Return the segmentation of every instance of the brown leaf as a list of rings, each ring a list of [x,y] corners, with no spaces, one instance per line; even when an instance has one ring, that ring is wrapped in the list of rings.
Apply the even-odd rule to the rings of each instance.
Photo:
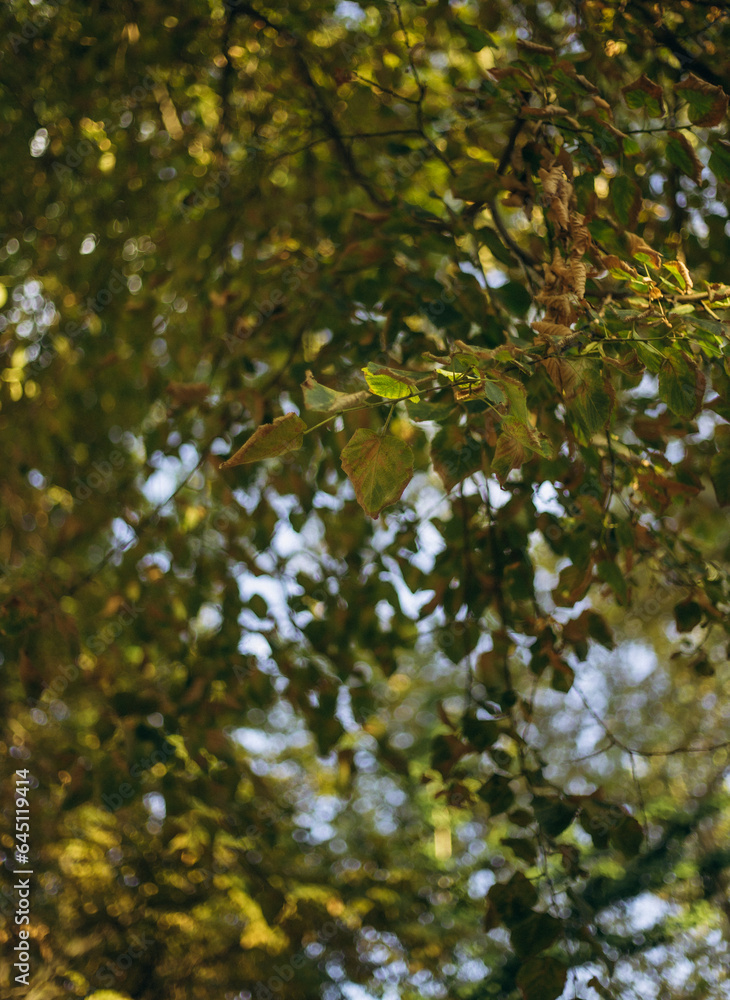
[[[518,49],[527,51],[539,54],[543,54],[553,56],[556,54],[554,48],[527,40],[518,40],[517,45]]]
[[[644,107],[654,117],[662,117],[665,113],[665,107],[663,99],[663,91],[661,87],[650,79],[643,73],[636,81],[622,88],[626,102],[630,108]]]
[[[559,337],[561,338],[572,335],[573,331],[569,327],[555,323],[538,321],[531,324],[532,328],[542,337]]]
[[[210,386],[206,383],[190,383],[170,382],[167,387],[167,391],[173,398],[174,402],[178,405],[194,405],[203,402],[207,397],[210,391]]]
[[[630,265],[615,255],[611,254],[601,255],[601,260],[605,267],[609,270],[615,269],[624,271],[633,276],[638,277],[638,272]]]
[[[569,397],[573,397],[578,381],[578,376],[575,367],[566,359],[558,356],[550,355],[542,362],[551,380],[559,391]]]
[[[686,78],[677,85],[675,89],[687,100],[689,107],[689,118],[693,125],[712,127],[720,124],[727,115],[728,105],[728,97],[722,89],[707,82],[690,73]]]
[[[568,182],[562,167],[556,164],[552,166],[549,170],[542,168],[539,171],[539,175],[543,188],[543,192],[546,198],[561,197]]]
[[[595,85],[583,75],[576,73],[574,78],[590,93],[594,93],[598,90]]]
[[[545,291],[541,291],[536,297],[536,301],[545,306],[545,310],[546,320],[566,326],[576,321],[578,317],[574,304],[570,295],[566,293],[554,294]]]
[[[567,115],[569,114],[568,110],[558,105],[551,105],[543,107],[539,107],[523,106],[520,110],[520,114],[523,116],[538,118],[548,118]]]
[[[556,284],[555,280],[551,280],[552,275],[559,279],[570,280],[570,272],[558,247],[555,247],[550,265],[545,265],[545,272],[546,284]]]
[[[585,218],[578,213],[574,213],[571,219],[571,236],[573,244],[573,253],[582,254],[586,253],[592,244],[592,240],[590,232],[585,224]]]
[[[580,299],[583,299],[585,294],[587,271],[587,267],[584,261],[577,257],[571,257],[570,262],[570,268],[574,294]]]
[[[672,262],[675,268],[679,271],[685,282],[688,291],[693,288],[693,281],[689,271],[684,262],[679,260],[676,260]]]

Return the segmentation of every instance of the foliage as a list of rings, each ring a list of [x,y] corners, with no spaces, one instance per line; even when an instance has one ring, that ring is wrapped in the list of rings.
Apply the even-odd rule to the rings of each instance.
[[[0,426],[5,450],[0,531],[5,870],[14,871],[13,768],[31,770],[31,989],[17,983],[8,946],[0,970],[8,997],[360,997],[524,997],[723,996],[728,913],[727,676],[730,468],[729,233],[728,14],[712,4],[396,2],[271,5],[196,0],[181,6],[11,2],[3,10]],[[15,943],[12,888],[3,895],[4,941]]]

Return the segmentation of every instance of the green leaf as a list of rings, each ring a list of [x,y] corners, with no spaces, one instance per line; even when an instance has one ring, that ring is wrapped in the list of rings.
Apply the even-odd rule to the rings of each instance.
[[[414,392],[409,396],[409,391],[417,384],[411,373],[383,367],[369,361],[362,369],[369,388],[372,393],[388,399],[402,399],[407,397],[418,403],[419,399],[418,393]]]
[[[592,574],[590,566],[572,564],[563,568],[560,572],[557,586],[552,592],[553,600],[558,607],[571,607],[585,596],[592,583]]]
[[[451,181],[451,190],[455,197],[468,202],[485,202],[496,196],[500,189],[500,183],[496,173],[496,165],[474,160],[469,160],[459,169],[458,176]]]
[[[550,837],[556,837],[571,825],[578,807],[567,803],[563,800],[558,798],[549,798],[534,796],[532,803],[535,815],[542,830]]]
[[[705,376],[694,361],[682,352],[677,351],[665,359],[659,372],[659,398],[679,417],[692,418],[701,407],[706,383]]]
[[[376,518],[384,508],[397,502],[413,476],[413,454],[410,448],[404,441],[391,435],[383,437],[370,430],[361,428],[356,431],[342,452],[341,459],[342,468],[354,486],[356,497],[361,506],[369,516]]]
[[[730,450],[721,450],[713,456],[710,465],[710,476],[715,492],[717,501],[720,506],[726,506],[730,505]]]
[[[649,372],[656,375],[661,369],[664,355],[651,344],[647,342],[642,343],[638,341],[634,341],[634,346],[636,353],[640,360]]]
[[[707,127],[712,127],[721,124],[727,115],[728,105],[728,97],[721,87],[713,85],[690,73],[683,81],[676,85],[675,92],[682,98],[686,100],[688,107],[688,116],[693,125]]]
[[[469,24],[456,16],[454,20],[457,27],[466,40],[469,48],[472,52],[480,52],[484,47],[496,48],[495,43],[487,34],[475,26]]]
[[[303,433],[306,429],[306,423],[295,413],[288,413],[275,419],[273,423],[260,426],[233,456],[221,464],[220,468],[225,469],[278,456],[301,447],[303,442]]]
[[[681,132],[670,132],[668,141],[665,148],[667,159],[683,173],[694,180],[699,185],[702,180],[702,164],[699,160],[691,143]]]
[[[578,380],[575,398],[569,402],[567,408],[589,438],[605,427],[610,419],[613,403],[610,387],[603,379],[598,362],[591,360],[580,360],[576,361]]]
[[[687,291],[689,287],[688,280],[688,272],[686,266],[678,261],[667,261],[663,263],[663,268],[671,273],[672,279],[678,288],[683,292]]]
[[[626,578],[618,565],[614,562],[605,560],[598,563],[596,568],[599,579],[611,586],[620,604],[626,604],[628,594]]]
[[[529,424],[525,424],[512,417],[506,417],[502,422],[502,431],[508,434],[526,448],[539,453],[546,457],[551,457],[551,448],[548,439]]]
[[[649,116],[657,118],[662,117],[665,113],[662,88],[643,74],[637,80],[622,89],[627,106],[633,110],[644,110]]]
[[[497,406],[504,404],[506,402],[506,398],[500,387],[495,383],[485,378],[484,387],[484,395],[488,401]]]
[[[641,193],[636,181],[625,173],[620,173],[611,180],[610,187],[611,199],[615,217],[623,226],[631,229],[635,226],[641,206]]]
[[[730,182],[730,142],[722,139],[717,139],[712,145],[709,166],[719,181]]]
[[[514,794],[509,786],[511,778],[494,773],[482,786],[478,793],[479,797],[489,805],[491,815],[495,816],[507,811],[512,805],[514,801]]]
[[[504,244],[496,232],[489,227],[485,227],[479,230],[479,238],[487,247],[493,256],[498,262],[508,266],[513,266],[515,262],[512,254]]]
[[[556,1000],[563,992],[567,978],[567,969],[561,962],[551,957],[534,957],[528,959],[520,968],[516,977],[517,984],[522,994],[523,1000]]]
[[[492,290],[492,293],[496,299],[502,303],[510,314],[516,316],[525,317],[533,303],[532,297],[524,285],[518,282],[508,282]]]
[[[527,405],[527,396],[525,386],[519,381],[508,376],[495,374],[494,378],[507,400],[510,416],[525,425],[530,425],[530,417]]]
[[[309,410],[320,412],[336,412],[366,403],[371,396],[366,390],[354,393],[344,393],[336,391],[318,383],[313,377],[309,370],[302,386],[305,407]]]
[[[448,417],[452,412],[454,408],[453,402],[443,403],[421,402],[423,401],[416,402],[412,399],[409,399],[406,404],[407,413],[411,420],[418,422],[426,421],[445,422]]]
[[[501,485],[503,485],[512,469],[521,467],[525,459],[525,448],[509,434],[502,432],[498,438],[494,456],[491,465],[491,470],[497,477]]]

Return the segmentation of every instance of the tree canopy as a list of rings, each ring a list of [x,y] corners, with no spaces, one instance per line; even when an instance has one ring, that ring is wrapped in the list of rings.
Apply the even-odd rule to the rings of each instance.
[[[292,3],[10,0],[1,13],[0,426],[4,469],[0,506],[3,807],[2,984],[7,997],[172,1000],[360,999],[727,998],[730,980],[728,718],[730,603],[730,221],[730,21],[713,2],[436,0]],[[32,860],[29,922],[19,925],[15,870]],[[20,933],[31,955],[25,980],[13,965]],[[17,827],[18,802],[28,801],[30,831]],[[17,770],[30,777],[27,796],[15,799]]]

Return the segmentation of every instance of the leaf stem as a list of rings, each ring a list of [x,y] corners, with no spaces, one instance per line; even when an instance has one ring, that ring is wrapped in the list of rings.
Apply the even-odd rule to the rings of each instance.
[[[392,403],[385,423],[380,433],[380,437],[384,437],[386,433],[392,417],[397,401]]]

